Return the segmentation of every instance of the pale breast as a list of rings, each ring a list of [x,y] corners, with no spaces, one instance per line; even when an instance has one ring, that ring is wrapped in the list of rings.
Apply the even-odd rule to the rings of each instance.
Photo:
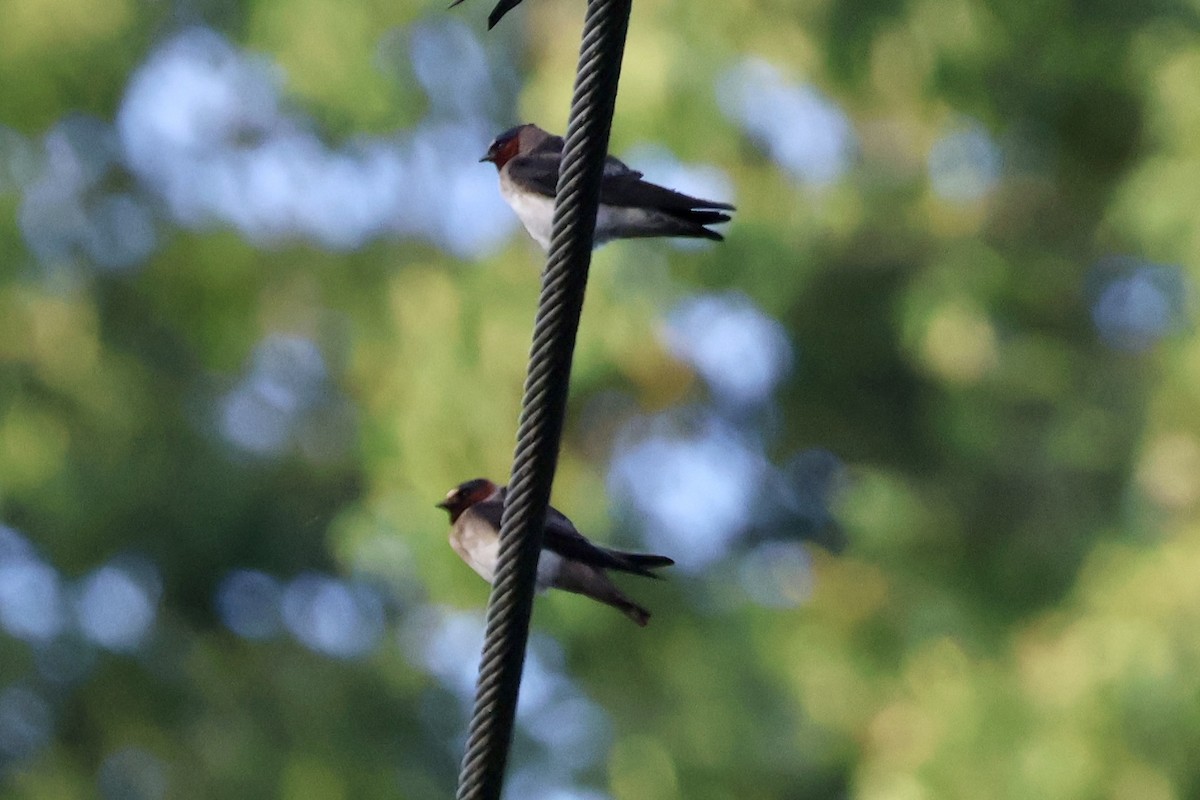
[[[494,528],[468,511],[460,519],[458,524],[452,527],[449,539],[451,546],[467,564],[489,584],[493,583],[499,551],[499,537]],[[553,585],[561,569],[562,558],[553,552],[543,549],[540,554],[537,571],[536,584],[537,591],[541,592]]]
[[[544,249],[549,250],[553,215],[553,198],[536,193],[517,189],[507,174],[501,173],[500,188],[502,196],[514,211],[532,238]]]
[[[499,538],[493,528],[485,522],[477,519],[468,511],[451,530],[449,539],[452,547],[467,564],[489,584],[493,582],[499,547]]]

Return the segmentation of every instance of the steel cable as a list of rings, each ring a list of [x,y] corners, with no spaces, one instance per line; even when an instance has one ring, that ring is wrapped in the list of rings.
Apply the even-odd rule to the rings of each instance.
[[[488,606],[485,639],[467,745],[459,777],[457,800],[498,800],[501,793],[521,679],[544,522],[556,466],[564,420],[573,352],[585,293],[604,166],[632,0],[589,0],[556,198],[550,250],[542,282],[507,500],[502,519],[499,557]]]

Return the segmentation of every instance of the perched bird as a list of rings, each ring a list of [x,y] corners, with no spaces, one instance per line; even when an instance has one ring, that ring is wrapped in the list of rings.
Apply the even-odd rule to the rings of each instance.
[[[659,577],[650,570],[675,564],[673,560],[664,556],[626,552],[602,547],[591,542],[580,533],[566,516],[552,507],[548,511],[537,571],[536,586],[539,592],[551,587],[585,595],[618,609],[640,626],[647,625],[650,613],[622,593],[607,576],[606,570],[615,570],[652,578]],[[448,511],[451,523],[449,538],[451,546],[468,565],[489,583],[493,583],[499,551],[499,533],[506,489],[482,477],[461,484],[450,491],[438,506]]]
[[[490,13],[488,19],[488,30],[494,28],[501,18],[511,10],[520,4],[521,0],[500,0]],[[449,8],[453,8],[463,2],[463,0],[455,0],[450,4]]]
[[[722,212],[735,210],[733,205],[695,198],[643,180],[643,173],[632,169],[614,157],[607,155],[604,166],[593,247],[614,239],[646,237],[691,237],[722,241],[724,236],[704,226],[730,221],[730,215]],[[545,249],[549,250],[554,202],[565,140],[549,133],[531,123],[509,129],[495,138],[481,162],[493,162],[499,173],[501,194],[534,239]]]

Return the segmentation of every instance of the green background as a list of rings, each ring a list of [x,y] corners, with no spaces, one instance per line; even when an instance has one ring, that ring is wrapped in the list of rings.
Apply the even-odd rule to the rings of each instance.
[[[717,799],[1184,798],[1200,794],[1200,350],[1191,332],[1193,274],[1200,268],[1200,7],[1193,2],[641,0],[634,8],[611,143],[618,154],[652,142],[685,164],[713,167],[739,209],[723,245],[689,250],[658,242],[614,243],[597,252],[581,329],[555,503],[594,539],[645,548],[646,521],[609,474],[624,440],[639,425],[724,414],[766,461],[761,484],[802,480],[785,468],[796,454],[823,452],[835,466],[804,490],[817,508],[783,513],[755,494],[720,552],[658,582],[622,581],[655,615],[644,631],[606,608],[566,594],[541,597],[533,618],[535,672],[511,763],[511,798]],[[194,24],[275,77],[281,108],[337,153],[366,142],[396,142],[447,110],[409,57],[424,31],[453,31],[491,76],[461,103],[496,131],[522,120],[564,130],[584,7],[578,0],[529,0],[486,34],[486,0],[447,10],[438,3],[313,0],[151,4],[120,0],[0,0],[0,523],[8,528],[0,562],[0,795],[17,798],[437,798],[453,794],[487,588],[446,546],[446,517],[433,504],[462,479],[507,476],[538,284],[539,250],[515,227],[462,250],[435,237],[378,232],[335,246],[300,231],[258,239],[225,218],[184,219],[120,150],[72,190],[62,137],[116,124],[140,65]],[[792,354],[778,387],[754,409],[724,410],[702,373],[667,344],[672,310],[690,297],[737,292],[780,325]],[[813,92],[849,125],[844,163],[824,180],[793,172],[721,99],[747,63],[771,64],[781,85]],[[254,570],[281,590],[319,582],[367,619],[363,644],[332,654],[280,624],[259,637],[234,634],[215,600],[232,570]],[[222,404],[253,377],[266,345],[311,379],[292,433],[262,451],[237,445],[221,428]],[[144,249],[112,265],[37,197],[79,190],[85,214],[109,196],[134,198]],[[86,628],[88,589],[115,569],[155,613],[145,635],[116,645]],[[62,623],[46,636],[20,627],[29,564],[49,565]],[[940,146],[965,141],[963,191],[937,187]],[[438,225],[470,228],[477,215],[450,203]],[[496,192],[491,166],[468,163],[486,191]]]

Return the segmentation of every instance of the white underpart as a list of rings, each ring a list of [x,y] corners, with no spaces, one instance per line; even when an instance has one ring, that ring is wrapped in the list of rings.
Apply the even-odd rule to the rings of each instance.
[[[536,588],[538,592],[544,591],[552,585],[559,574],[562,566],[563,558],[549,550],[543,549],[540,553],[537,571]]]
[[[535,192],[519,190],[506,173],[501,172],[500,189],[503,198],[514,211],[532,238],[548,253],[550,245],[553,216],[553,198]],[[593,247],[597,247],[617,237],[617,230],[631,231],[645,226],[649,216],[644,209],[616,207],[601,204],[598,212]]]
[[[553,198],[533,192],[518,190],[506,173],[501,172],[500,181],[500,190],[503,198],[514,211],[532,238],[545,250],[549,251],[553,214]]]
[[[461,536],[458,542],[451,540],[456,550],[472,569],[490,584],[494,579],[495,567],[498,559],[499,539],[494,530],[477,520],[464,518],[461,530]]]
[[[499,536],[495,529],[468,513],[460,521],[460,530],[457,542],[452,532],[451,544],[467,564],[479,575],[490,584],[494,582],[495,572],[499,551]],[[544,548],[540,553],[537,571],[536,588],[540,593],[550,587],[558,575],[562,565],[562,557]]]

